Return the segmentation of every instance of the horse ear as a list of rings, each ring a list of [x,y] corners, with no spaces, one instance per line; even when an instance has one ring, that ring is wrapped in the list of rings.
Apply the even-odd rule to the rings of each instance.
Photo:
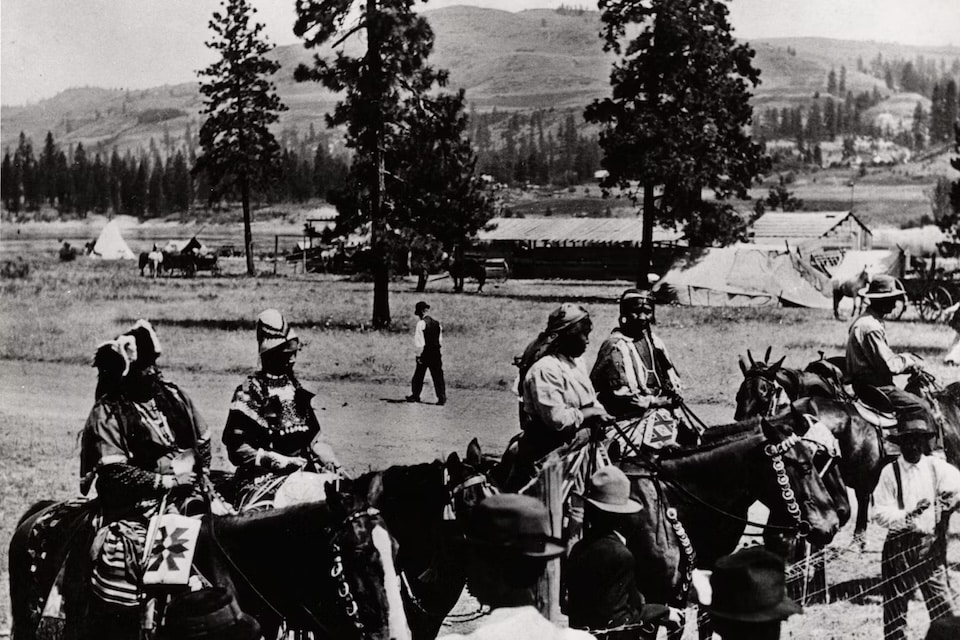
[[[771,354],[772,349],[772,345],[768,345],[764,357],[764,362],[769,362]]]
[[[738,363],[741,370],[744,376],[746,377],[748,372],[748,367],[744,358],[741,354],[738,358]]]
[[[755,365],[755,361],[752,355],[751,349],[747,349],[747,356],[749,360],[751,367]]]
[[[786,356],[785,354],[781,359],[776,362],[768,367],[767,373],[772,374],[776,373],[782,366],[785,360]]]
[[[477,469],[481,465],[482,457],[481,449],[479,444],[477,438],[473,438],[468,445],[465,459],[466,463]]]
[[[451,484],[457,484],[462,480],[463,474],[463,464],[458,453],[453,452],[448,455],[446,460],[445,467],[450,478]]]

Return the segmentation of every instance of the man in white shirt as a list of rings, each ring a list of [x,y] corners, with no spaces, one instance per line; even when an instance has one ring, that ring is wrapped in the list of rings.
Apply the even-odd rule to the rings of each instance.
[[[882,470],[874,495],[875,508],[873,512],[876,522],[889,530],[882,554],[883,614],[885,640],[901,640],[906,638],[907,605],[915,588],[921,589],[931,620],[954,614],[952,599],[946,580],[945,555],[946,548],[945,531],[951,511],[957,508],[960,494],[960,471],[940,458],[924,454],[933,432],[922,423],[906,422],[890,439],[900,446],[901,456]]]
[[[412,382],[411,394],[405,398],[409,402],[419,402],[426,372],[430,371],[437,397],[437,405],[444,405],[446,401],[446,394],[442,363],[441,349],[442,341],[442,326],[439,322],[427,314],[431,306],[422,300],[415,304],[415,314],[419,319],[415,329],[414,341],[419,353],[416,357],[416,367]]]

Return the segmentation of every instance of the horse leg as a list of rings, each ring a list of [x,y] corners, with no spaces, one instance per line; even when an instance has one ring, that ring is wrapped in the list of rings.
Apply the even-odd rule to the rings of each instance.
[[[857,541],[860,551],[864,551],[866,547],[865,533],[867,525],[869,513],[869,502],[871,497],[871,493],[863,489],[856,489],[855,493],[857,500],[857,515],[854,533],[854,541]]]
[[[834,290],[833,295],[833,310],[834,316],[836,320],[840,320],[839,311],[839,304],[843,296],[842,292],[838,290]]]

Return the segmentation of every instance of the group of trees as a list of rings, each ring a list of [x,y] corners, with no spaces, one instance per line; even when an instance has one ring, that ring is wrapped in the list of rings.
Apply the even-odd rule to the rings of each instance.
[[[948,65],[945,58],[934,59],[919,55],[912,60],[903,58],[884,59],[880,52],[866,64],[861,57],[857,63],[857,70],[884,81],[887,88],[892,91],[915,92],[931,99],[934,85],[943,84],[951,79],[960,78],[960,59],[956,58]]]
[[[581,134],[577,125],[581,114],[570,110],[564,115],[553,110],[536,110],[528,114],[499,112],[495,109],[488,113],[471,112],[470,121],[474,144],[477,149],[479,171],[492,176],[498,182],[508,184],[522,184],[529,183],[568,186],[589,180],[600,167],[601,151],[596,137]]]
[[[754,133],[759,137],[767,139],[784,138],[812,144],[825,140],[832,140],[839,136],[862,135],[882,137],[884,132],[871,123],[865,123],[861,114],[884,99],[875,88],[874,92],[862,92],[854,96],[852,92],[848,92],[844,100],[835,100],[831,96],[815,98],[808,109],[801,106],[766,109],[755,118]]]
[[[193,173],[192,152],[189,148],[171,148],[166,158],[156,149],[135,154],[129,150],[122,154],[115,148],[110,154],[90,153],[82,143],[62,148],[49,131],[38,155],[30,139],[22,132],[16,150],[6,150],[0,169],[0,197],[6,210],[15,213],[38,211],[44,207],[52,207],[62,214],[74,214],[82,218],[91,213],[135,216],[145,219],[186,213],[195,207],[209,207],[211,191],[204,172]],[[348,169],[346,159],[329,153],[329,140],[320,135],[314,149],[305,140],[295,148],[283,148],[278,159],[279,171],[272,179],[254,190],[254,198],[261,202],[302,202],[315,198],[325,198],[329,192],[343,187]],[[228,190],[216,196],[232,200],[238,195]]]

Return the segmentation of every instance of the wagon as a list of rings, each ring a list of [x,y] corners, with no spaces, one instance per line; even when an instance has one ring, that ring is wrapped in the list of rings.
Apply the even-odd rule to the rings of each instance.
[[[941,261],[934,257],[930,259],[911,258],[911,268],[902,281],[908,300],[916,309],[923,320],[933,322],[941,319],[944,310],[960,300],[960,265],[955,257],[944,253],[945,249],[940,247]]]

